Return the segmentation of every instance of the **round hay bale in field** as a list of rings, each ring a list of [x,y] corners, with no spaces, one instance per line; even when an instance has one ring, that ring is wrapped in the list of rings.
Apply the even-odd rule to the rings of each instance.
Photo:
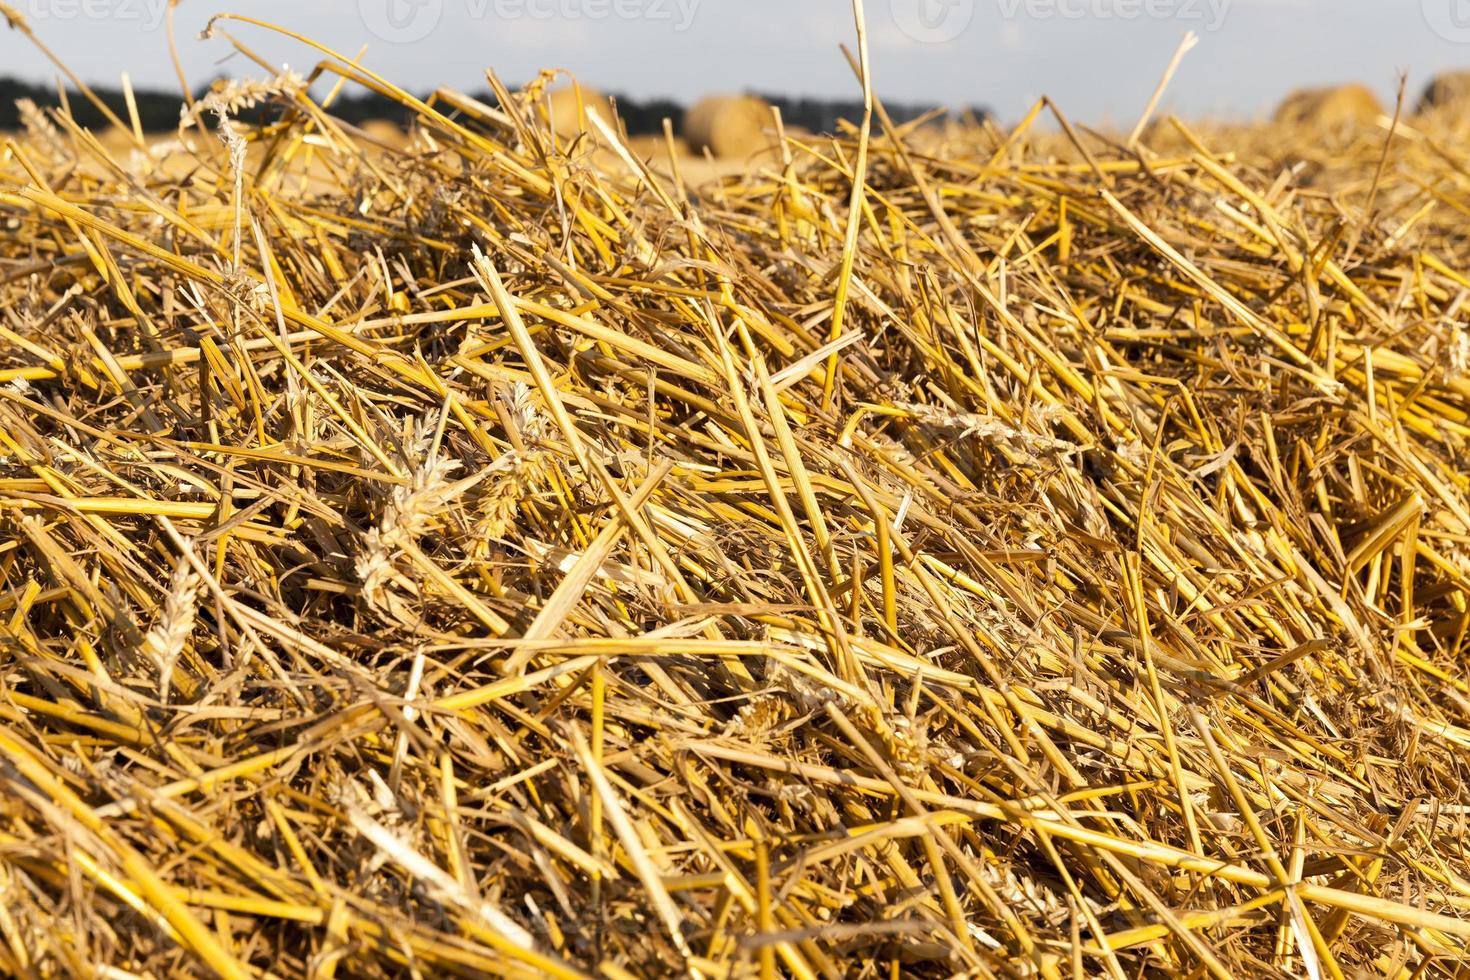
[[[666,162],[670,159],[669,142],[663,135],[648,134],[629,137],[627,141],[628,148],[634,156],[646,160],[651,159],[657,162]],[[674,157],[683,158],[690,155],[690,148],[685,138],[676,136],[672,141]]]
[[[409,136],[404,127],[387,119],[376,118],[363,121],[356,127],[371,141],[391,149],[402,149],[409,143]]]
[[[694,152],[702,152],[706,149],[717,158],[747,158],[769,147],[774,142],[770,131],[775,127],[770,104],[758,97],[747,95],[706,97],[695,104],[685,116],[684,135]]]
[[[1369,125],[1386,113],[1375,93],[1361,83],[1337,86],[1303,90],[1292,93],[1279,105],[1274,117],[1275,123],[1335,129]]]
[[[588,110],[595,110],[602,119],[611,125],[615,125],[615,112],[612,100],[600,91],[577,82],[547,92],[548,106],[552,128],[557,137],[564,140],[571,140],[583,132],[597,136],[597,131],[589,119]]]
[[[1448,72],[1435,77],[1426,87],[1417,106],[1417,112],[1421,114],[1435,110],[1449,109],[1464,114],[1470,114],[1470,71]]]

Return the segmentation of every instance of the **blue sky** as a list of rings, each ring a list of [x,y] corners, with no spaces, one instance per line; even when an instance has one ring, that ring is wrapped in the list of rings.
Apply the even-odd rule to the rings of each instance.
[[[1044,91],[1080,120],[1126,122],[1135,118],[1185,29],[1202,36],[1170,90],[1169,107],[1189,115],[1264,115],[1280,95],[1294,87],[1350,80],[1367,82],[1389,99],[1401,71],[1409,71],[1414,93],[1437,71],[1470,66],[1470,0],[865,0],[878,94],[890,100],[987,105],[1012,120]],[[686,101],[706,92],[747,89],[831,97],[854,94],[855,84],[837,46],[854,38],[850,0],[234,0],[182,0],[176,12],[182,51],[192,79],[255,70],[219,40],[199,41],[196,34],[211,14],[228,8],[294,28],[351,53],[368,44],[366,63],[410,87],[482,87],[484,67],[493,66],[506,81],[523,81],[541,67],[569,67],[592,85],[641,97],[670,96]],[[168,0],[10,0],[47,44],[89,81],[115,81],[125,69],[140,86],[173,83],[160,18]],[[45,79],[54,73],[19,33],[0,30],[0,72]],[[231,30],[273,62],[304,69],[316,60],[310,50],[238,24]]]

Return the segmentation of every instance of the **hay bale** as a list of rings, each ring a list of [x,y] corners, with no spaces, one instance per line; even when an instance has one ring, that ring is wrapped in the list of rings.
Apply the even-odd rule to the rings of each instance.
[[[359,124],[357,128],[366,138],[372,142],[391,149],[400,149],[408,144],[408,134],[402,126],[387,119],[368,119]]]
[[[1416,108],[1417,112],[1421,114],[1435,110],[1451,110],[1462,113],[1470,113],[1470,71],[1459,71],[1441,74],[1433,79],[1425,89]]]
[[[1344,85],[1302,90],[1292,93],[1278,106],[1273,120],[1279,124],[1337,129],[1369,125],[1385,114],[1384,108],[1374,93],[1366,86],[1354,83]]]
[[[758,97],[748,95],[728,96],[708,96],[695,104],[686,115],[683,134],[696,153],[706,150],[719,158],[747,158],[770,147],[774,139],[771,133],[773,122],[770,104]]]
[[[612,124],[616,117],[614,104],[608,96],[593,88],[574,81],[570,85],[551,90],[547,95],[552,130],[560,140],[570,140],[583,133],[596,134],[597,130],[590,121],[587,110],[594,109],[607,123]]]
[[[648,134],[629,137],[627,143],[629,149],[635,157],[656,162],[667,162],[670,157],[668,140],[662,135]],[[690,155],[690,147],[684,138],[675,136],[673,140],[673,150],[676,157],[683,158]]]

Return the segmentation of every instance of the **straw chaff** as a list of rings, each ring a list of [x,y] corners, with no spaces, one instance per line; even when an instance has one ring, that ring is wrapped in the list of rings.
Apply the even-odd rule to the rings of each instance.
[[[857,140],[790,140],[772,168],[701,188],[627,150],[590,154],[552,139],[535,91],[487,106],[447,91],[423,103],[341,58],[321,67],[396,97],[415,121],[402,149],[346,129],[292,77],[224,86],[170,139],[121,157],[55,110],[0,154],[0,972],[37,976],[110,969],[142,974],[644,976],[1449,974],[1468,946],[1470,514],[1465,146],[1427,129],[1360,133],[1301,186],[1291,130],[1237,131],[1220,147],[1176,125],[1128,150],[1097,136],[939,129],[897,137],[876,105],[863,194],[852,193]],[[267,128],[192,125],[262,99],[281,111]],[[848,286],[841,330],[831,330],[837,278]]]

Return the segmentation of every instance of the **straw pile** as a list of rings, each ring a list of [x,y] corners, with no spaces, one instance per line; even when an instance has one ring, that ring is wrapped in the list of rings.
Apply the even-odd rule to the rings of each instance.
[[[1304,193],[1286,176],[1180,133],[1190,150],[1169,156],[1015,132],[976,131],[918,156],[876,124],[854,250],[843,249],[857,141],[790,144],[791,165],[699,192],[628,165],[603,169],[557,152],[531,98],[507,93],[498,110],[445,91],[427,105],[337,59],[329,69],[390,93],[417,116],[411,149],[367,154],[291,76],[229,86],[190,116],[219,111],[224,142],[190,124],[177,139],[113,156],[57,111],[0,151],[0,890],[0,970],[12,974],[374,976],[1447,975],[1467,950],[1470,698],[1465,655],[1470,566],[1470,382],[1462,146],[1368,139],[1341,154],[1333,188]],[[265,99],[286,114],[261,132],[228,122],[231,109]]]
[[[1373,124],[1384,114],[1384,109],[1373,91],[1360,83],[1297,91],[1288,96],[1278,107],[1273,120],[1279,125],[1310,126],[1330,130]]]
[[[684,122],[684,137],[696,152],[709,151],[714,157],[744,159],[769,148],[772,142],[770,131],[775,126],[770,104],[758,97],[749,95],[706,96],[689,109]]]

